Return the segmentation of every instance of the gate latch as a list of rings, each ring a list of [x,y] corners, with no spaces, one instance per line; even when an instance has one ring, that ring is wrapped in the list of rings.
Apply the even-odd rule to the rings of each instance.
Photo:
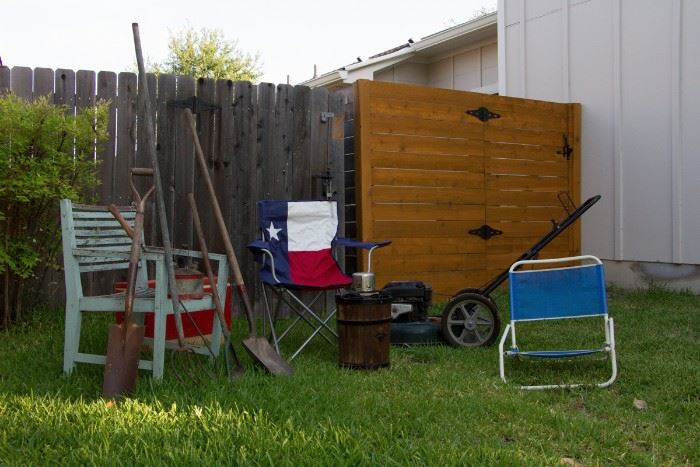
[[[497,119],[501,117],[500,114],[494,113],[485,107],[482,106],[477,109],[467,110],[466,113],[475,117],[479,119],[480,121],[485,122],[491,119]]]
[[[478,236],[485,240],[489,240],[491,237],[504,234],[501,230],[495,229],[485,224],[478,228],[470,230],[469,234]]]
[[[562,150],[557,151],[557,154],[559,154],[563,156],[567,161],[570,160],[573,149],[569,144],[568,142],[568,138],[566,134],[563,134],[563,145],[561,149]]]

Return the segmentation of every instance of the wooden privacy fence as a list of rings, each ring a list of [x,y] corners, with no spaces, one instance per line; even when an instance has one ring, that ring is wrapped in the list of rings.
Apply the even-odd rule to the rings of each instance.
[[[196,248],[186,195],[194,191],[214,251],[222,251],[194,158],[194,146],[184,116],[184,105],[194,107],[200,138],[244,276],[255,299],[256,267],[244,245],[257,236],[255,204],[260,199],[317,199],[323,197],[321,176],[331,174],[334,195],[341,206],[341,228],[347,227],[348,236],[365,240],[392,239],[393,244],[373,255],[378,286],[392,280],[420,279],[433,285],[438,303],[464,287],[478,287],[510,264],[566,214],[558,196],[579,204],[580,154],[579,146],[580,106],[373,81],[359,81],[351,92],[329,94],[326,89],[205,79],[164,75],[148,75],[156,117],[157,151],[166,190],[165,199],[174,247]],[[125,204],[130,200],[127,176],[129,167],[150,165],[144,150],[142,116],[137,106],[138,80],[134,73],[121,73],[0,67],[0,93],[9,90],[26,99],[47,95],[55,102],[76,110],[106,98],[110,101],[109,140],[95,148],[102,184],[94,193],[97,203]],[[544,250],[541,256],[565,256],[580,251],[579,226],[575,225]],[[149,223],[149,242],[158,243],[157,222]],[[354,270],[354,259],[348,255],[349,270]],[[61,278],[55,290],[63,291]]]
[[[259,235],[256,226],[256,202],[261,199],[316,199],[322,197],[322,176],[329,172],[333,179],[333,189],[342,206],[344,199],[344,128],[345,96],[302,86],[258,84],[160,74],[148,76],[153,109],[156,113],[157,152],[162,175],[172,242],[175,247],[196,248],[186,195],[195,192],[205,230],[211,232],[212,251],[224,251],[217,236],[213,217],[194,157],[194,144],[185,119],[184,107],[189,106],[195,111],[199,136],[230,233],[247,283],[255,284],[255,264],[244,246]],[[151,165],[144,147],[144,125],[140,125],[141,111],[137,108],[138,80],[136,74],[59,69],[16,67],[0,67],[0,93],[10,90],[19,96],[28,99],[48,95],[55,103],[67,105],[72,110],[92,105],[99,99],[110,100],[109,140],[96,147],[101,183],[94,194],[97,204],[129,204],[131,197],[127,176],[130,167],[147,167]],[[152,207],[148,215],[147,241],[160,244]],[[62,278],[56,289],[63,290]]]
[[[436,302],[443,301],[462,288],[479,287],[509,265],[552,228],[552,219],[562,219],[566,214],[559,197],[578,205],[580,178],[580,106],[374,81],[358,81],[355,86],[355,130],[358,220],[361,239],[392,239],[392,245],[373,254],[378,285],[390,280],[418,279],[433,284]],[[575,224],[542,252],[541,257],[566,256],[579,252],[579,226]]]

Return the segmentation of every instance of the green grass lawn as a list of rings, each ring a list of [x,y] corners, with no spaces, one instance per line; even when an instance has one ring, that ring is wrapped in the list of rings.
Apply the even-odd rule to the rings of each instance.
[[[291,378],[271,376],[256,368],[240,348],[248,372],[235,384],[226,380],[222,363],[212,368],[202,356],[196,361],[199,378],[185,375],[188,361],[166,362],[166,377],[160,385],[141,375],[134,398],[109,406],[100,397],[103,367],[80,365],[68,379],[61,374],[63,317],[60,311],[37,312],[32,321],[0,334],[0,465],[198,465],[559,465],[564,457],[585,465],[697,465],[700,460],[700,299],[696,296],[657,290],[646,292],[610,292],[610,306],[617,330],[619,379],[611,388],[525,392],[499,381],[497,348],[457,349],[443,346],[391,348],[391,368],[373,372],[342,369],[337,366],[337,350],[320,340],[293,362],[297,373]],[[591,373],[604,380],[607,368],[604,361],[589,359],[576,364],[517,362],[509,367],[517,381],[528,381],[537,375],[568,380]],[[85,320],[86,349],[105,346],[107,322],[104,317]],[[532,345],[542,344],[573,328],[572,323],[551,331],[535,325],[529,331]],[[635,409],[634,399],[647,401],[647,409]]]

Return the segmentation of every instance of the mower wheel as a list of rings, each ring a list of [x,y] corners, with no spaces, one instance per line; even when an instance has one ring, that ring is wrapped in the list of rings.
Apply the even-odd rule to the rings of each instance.
[[[465,292],[453,296],[447,304],[442,315],[441,326],[444,339],[451,345],[455,347],[469,347],[488,346],[494,343],[500,331],[500,319],[496,305],[490,298],[477,293]]]
[[[463,288],[456,292],[452,297],[466,293],[469,293],[483,295],[481,289],[477,288]],[[486,296],[483,297],[486,298],[490,300],[490,298]]]

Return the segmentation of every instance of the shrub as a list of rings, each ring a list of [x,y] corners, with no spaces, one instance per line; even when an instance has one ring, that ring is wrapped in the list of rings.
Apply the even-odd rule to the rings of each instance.
[[[83,109],[74,116],[68,107],[52,105],[46,97],[29,102],[10,94],[0,95],[0,269],[3,273],[3,284],[0,288],[3,299],[0,305],[3,311],[1,325],[5,328],[10,320],[16,320],[21,314],[25,286],[29,281],[38,282],[48,267],[56,267],[61,236],[58,220],[58,199],[69,198],[80,203],[97,184],[95,150],[97,142],[106,139],[107,103],[101,103],[94,107]]]

